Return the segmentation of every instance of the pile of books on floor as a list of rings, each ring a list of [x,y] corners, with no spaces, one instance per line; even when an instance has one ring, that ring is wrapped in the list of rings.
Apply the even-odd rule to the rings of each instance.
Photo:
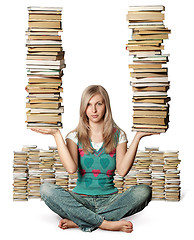
[[[14,151],[13,170],[13,200],[27,200],[31,198],[40,198],[40,185],[46,182],[59,185],[65,189],[65,190],[72,191],[75,186],[78,177],[77,172],[73,174],[69,174],[61,164],[57,148],[55,147],[51,147],[47,150],[38,149],[36,145],[24,146],[21,151]],[[134,163],[128,174],[124,177],[120,176],[116,170],[114,178],[114,183],[117,188],[119,193],[122,193],[132,186],[142,184],[149,185],[152,189],[152,199],[156,200],[179,201],[181,188],[180,185],[180,170],[178,170],[178,166],[181,162],[178,155],[179,151],[160,151],[159,148],[148,148],[146,147],[144,151],[137,151]]]
[[[69,174],[64,167],[61,162],[60,159],[57,148],[55,147],[49,147],[49,149],[54,151],[54,156],[55,160],[54,165],[55,176],[56,184],[62,187],[66,190],[68,190],[69,178]]]
[[[134,185],[144,184],[149,185],[152,189],[152,199],[155,200],[180,201],[180,189],[181,191],[180,182],[181,184],[180,177],[180,170],[178,170],[178,166],[181,161],[178,155],[178,151],[160,151],[158,147],[154,147],[150,148],[146,147],[144,151],[137,151],[136,157],[132,168],[129,172],[124,178],[124,192],[130,187]]]
[[[55,164],[54,151],[52,150],[40,150],[40,160],[41,178],[41,184],[46,183],[56,184],[55,183],[55,177],[54,162]]]
[[[26,88],[30,94],[26,97],[28,101],[25,107],[30,109],[26,112],[27,117],[27,128],[36,127],[62,128],[62,114],[64,110],[62,104],[62,98],[60,94],[63,90],[62,85],[63,67],[65,69],[64,54],[60,32],[62,32],[62,25],[61,20],[62,12],[62,8],[58,7],[28,7],[29,18],[28,25],[28,30],[25,32],[28,37],[26,44],[28,50],[26,63],[27,65],[27,70],[28,84]]]
[[[135,185],[137,185],[137,176],[136,178],[137,172],[135,162],[134,163],[131,169],[128,174],[124,177],[124,184],[123,191],[124,191],[131,187]]]
[[[68,185],[68,191],[70,191],[71,192],[76,185],[76,184],[78,177],[78,173],[76,172],[77,173],[69,174]]]
[[[150,166],[151,160],[149,151],[138,151],[136,155],[136,162],[137,160],[136,167],[137,172],[136,174],[137,180],[137,184],[145,184],[149,186],[151,186],[152,183],[151,178],[151,173]]]
[[[23,151],[16,151],[14,152],[13,169],[13,200],[16,201],[20,200],[24,201],[28,200],[27,184],[28,174],[27,167],[27,163],[28,153]]]
[[[165,182],[165,199],[167,200],[174,201],[178,201],[180,198],[180,170],[178,170],[178,164],[180,164],[180,160],[178,154],[180,152],[176,151],[169,151],[164,153],[164,160]]]
[[[150,149],[151,162],[150,166],[152,181],[152,199],[159,200],[161,200],[165,198],[165,194],[164,196],[165,191],[164,186],[165,182],[164,167],[164,153],[163,151],[159,151],[159,148],[152,148],[154,149]]]
[[[124,178],[123,177],[119,175],[117,171],[115,171],[114,180],[113,179],[114,185],[118,190],[118,193],[122,193],[124,189]]]
[[[22,150],[27,152],[28,154],[27,164],[28,166],[28,198],[40,198],[40,191],[41,179],[40,158],[39,159],[40,153],[40,149],[38,149],[36,145],[27,145],[23,147]]]
[[[56,147],[50,147],[46,150],[40,149],[35,145],[24,145],[21,151],[14,151],[13,170],[13,200],[26,200],[34,198],[40,198],[40,188],[41,184],[46,183],[56,184],[59,185],[65,189],[71,191],[75,187],[77,178],[77,173],[70,175],[68,173],[65,169],[60,161],[58,151]]]
[[[167,63],[169,55],[161,53],[164,49],[163,40],[168,39],[168,35],[172,31],[166,28],[163,22],[164,18],[164,13],[161,12],[165,10],[164,6],[159,5],[153,6],[130,6],[127,16],[129,23],[129,29],[132,29],[132,39],[128,41],[126,48],[133,57],[133,63],[129,64],[129,68],[134,70],[130,73],[131,77],[131,84],[133,91],[133,125],[132,130],[135,131],[160,132],[164,132],[168,129],[169,115],[169,104],[170,98],[167,94],[170,84],[168,80],[168,68],[161,66]]]

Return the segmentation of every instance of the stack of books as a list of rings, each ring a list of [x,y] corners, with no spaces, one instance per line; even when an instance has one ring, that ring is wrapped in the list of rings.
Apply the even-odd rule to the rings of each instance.
[[[40,157],[39,159],[40,153],[40,149],[36,148],[38,147],[34,145],[35,146],[27,146],[23,147],[28,153],[28,157],[27,161],[28,167],[28,198],[40,198],[40,188],[41,182],[40,175],[41,177],[40,161]]]
[[[56,184],[62,187],[66,190],[68,190],[69,178],[69,174],[64,167],[60,160],[60,159],[57,148],[53,147],[49,147],[50,150],[54,150],[54,160],[55,158],[54,166],[55,176]]]
[[[62,98],[59,94],[63,91],[62,84],[63,68],[65,68],[64,56],[64,52],[62,48],[62,42],[60,33],[62,30],[61,15],[62,17],[62,8],[58,7],[28,7],[29,16],[28,27],[26,34],[28,37],[26,44],[28,49],[26,62],[27,66],[27,71],[28,83],[27,87],[29,94],[27,98],[26,108],[30,109],[26,112],[27,118],[27,128],[36,127],[62,128],[62,114],[64,110],[62,104]]]
[[[169,115],[169,103],[170,99],[167,94],[170,84],[168,80],[168,71],[167,67],[163,67],[162,65],[167,63],[169,55],[162,54],[162,50],[164,49],[163,40],[168,39],[168,35],[172,31],[166,28],[163,22],[164,18],[164,13],[161,12],[165,10],[164,6],[157,5],[155,6],[130,6],[127,16],[129,23],[129,28],[132,29],[132,39],[128,41],[126,48],[129,52],[129,55],[133,55],[133,64],[129,64],[129,68],[134,70],[130,73],[132,78],[131,83],[133,91],[133,125],[132,130],[135,131],[158,132],[159,133],[164,132],[168,129]]]
[[[71,192],[74,188],[76,185],[76,184],[78,177],[78,173],[76,172],[77,173],[69,174],[68,187],[68,191],[70,191]]]
[[[55,177],[54,162],[55,164],[54,151],[52,150],[40,150],[40,160],[41,178],[41,184],[46,183],[50,183],[55,184]]]
[[[179,201],[180,199],[180,188],[181,190],[180,183],[180,170],[178,170],[178,165],[180,164],[180,160],[178,154],[180,152],[176,151],[166,151],[164,154],[164,159],[165,165],[164,163],[165,179],[165,199],[171,201]]]
[[[165,198],[165,194],[164,196],[165,191],[164,186],[165,182],[164,167],[164,152],[157,150],[159,151],[151,151],[150,153],[152,162],[151,162],[150,166],[152,181],[152,199],[159,200],[161,200]]]
[[[28,153],[23,151],[16,151],[14,152],[13,169],[13,200],[16,201],[24,201],[28,200],[27,183],[28,183],[27,181],[28,177],[27,164]]]
[[[113,178],[114,178],[113,183],[114,181],[114,186],[118,189],[118,193],[122,193],[124,189],[124,177],[122,177],[117,173],[119,172],[115,171],[115,174]]]
[[[31,198],[40,198],[40,187],[42,183],[47,182],[59,185],[65,189],[65,190],[72,191],[75,186],[78,177],[77,173],[69,174],[61,164],[57,148],[55,147],[49,147],[49,150],[40,150],[34,145],[29,146],[24,146],[20,152],[18,151],[14,152],[13,171],[13,200],[27,200]],[[115,171],[114,182],[116,188],[117,186],[119,194],[125,191],[132,186],[142,184],[149,185],[152,189],[152,199],[155,200],[180,201],[180,170],[178,170],[178,166],[181,162],[178,155],[179,151],[160,151],[159,148],[147,148],[143,151],[138,150],[136,156],[134,163],[128,174],[124,177],[121,176]]]
[[[151,160],[149,151],[137,151],[136,158],[137,163],[136,165],[136,169],[137,173],[136,174],[137,180],[137,184],[145,184],[151,186],[151,172],[150,168]]]

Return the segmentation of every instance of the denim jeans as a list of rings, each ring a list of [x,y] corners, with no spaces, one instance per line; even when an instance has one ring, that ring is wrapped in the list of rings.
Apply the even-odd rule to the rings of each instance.
[[[42,184],[40,189],[41,197],[49,208],[56,213],[62,218],[69,219],[76,223],[81,230],[87,232],[91,232],[95,230],[102,224],[103,220],[112,221],[117,221],[124,217],[132,215],[142,210],[148,204],[151,199],[151,194],[152,192],[150,187],[146,185],[137,185],[133,186],[124,192],[119,194],[117,193],[107,195],[85,196],[66,191],[61,187],[57,185],[45,183],[46,184]]]

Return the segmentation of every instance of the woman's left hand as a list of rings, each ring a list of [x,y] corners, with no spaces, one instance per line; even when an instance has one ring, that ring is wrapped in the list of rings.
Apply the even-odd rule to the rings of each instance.
[[[155,135],[159,135],[160,133],[144,132],[137,132],[136,135],[137,136],[140,138],[147,136]]]

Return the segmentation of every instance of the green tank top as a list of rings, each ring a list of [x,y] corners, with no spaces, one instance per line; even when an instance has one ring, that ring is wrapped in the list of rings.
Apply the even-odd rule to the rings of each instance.
[[[86,154],[83,150],[81,144],[78,143],[79,156],[78,157],[78,177],[76,187],[72,191],[79,194],[92,195],[100,195],[111,194],[119,190],[114,186],[113,178],[115,173],[116,165],[116,148],[111,153],[107,154],[102,144],[101,148],[98,151],[94,149],[94,152]],[[118,143],[119,133],[115,134],[115,139]],[[90,143],[93,148],[91,141],[90,142]]]

